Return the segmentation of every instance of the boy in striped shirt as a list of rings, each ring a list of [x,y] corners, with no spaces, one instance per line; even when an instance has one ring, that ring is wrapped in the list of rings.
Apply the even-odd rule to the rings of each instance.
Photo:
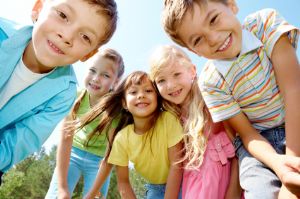
[[[299,130],[300,126],[300,105],[298,101],[300,97],[300,69],[295,50],[299,33],[299,29],[287,23],[275,10],[265,9],[248,16],[242,26],[236,16],[238,9],[235,0],[165,0],[165,5],[163,19],[164,28],[171,38],[178,44],[187,48],[198,55],[209,59],[201,74],[199,83],[204,99],[215,122],[224,121],[230,124],[239,135],[234,142],[239,160],[240,168],[240,183],[245,192],[245,198],[262,198],[266,199],[277,198],[279,193],[279,198],[296,198],[300,196],[300,188],[299,161],[300,149],[298,145],[300,138]],[[287,144],[285,147],[285,131],[287,135]],[[283,185],[280,190],[281,182]]]

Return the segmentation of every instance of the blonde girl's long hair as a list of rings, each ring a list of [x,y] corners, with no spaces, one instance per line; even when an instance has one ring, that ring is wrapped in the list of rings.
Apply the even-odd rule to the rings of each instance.
[[[113,141],[118,132],[129,124],[133,124],[134,122],[132,114],[128,111],[123,108],[122,101],[125,100],[125,94],[127,89],[132,85],[141,84],[145,79],[149,79],[147,73],[141,71],[137,71],[132,73],[126,78],[122,82],[116,89],[116,90],[104,96],[93,108],[93,109],[86,114],[81,118],[81,124],[79,129],[92,122],[99,117],[100,120],[97,126],[90,135],[89,137],[95,136],[99,136],[101,133],[105,133],[108,141],[108,148],[105,155],[105,159],[107,159],[110,153],[112,146]],[[151,121],[152,126],[156,121],[160,113],[159,105],[155,112],[153,121]],[[113,122],[117,123],[115,127],[112,128],[111,126]]]
[[[203,158],[207,143],[207,139],[208,135],[204,133],[205,126],[209,119],[209,114],[207,110],[198,85],[197,82],[197,75],[193,81],[192,85],[191,90],[188,97],[190,100],[188,111],[188,117],[187,121],[183,124],[185,136],[185,157],[181,160],[186,162],[185,168],[191,169],[198,168],[202,164]],[[153,54],[150,60],[150,76],[153,82],[162,69],[175,61],[183,66],[188,67],[193,67],[192,62],[188,56],[184,51],[177,47],[173,45],[167,45],[163,46],[160,46]],[[180,111],[180,107],[173,103],[163,100],[162,102],[163,108],[169,111],[175,113],[179,117],[181,116]]]

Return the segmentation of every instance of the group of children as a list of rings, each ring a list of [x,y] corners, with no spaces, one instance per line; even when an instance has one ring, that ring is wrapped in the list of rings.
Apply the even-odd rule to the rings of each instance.
[[[195,65],[181,48],[173,45],[164,45],[156,49],[151,58],[149,73],[138,71],[131,73],[120,83],[124,70],[123,57],[113,49],[102,49],[97,53],[98,48],[109,41],[116,28],[117,20],[117,8],[114,0],[45,0],[35,9],[34,26],[20,27],[5,19],[0,19],[0,65],[3,69],[0,75],[0,166],[1,174],[40,148],[58,122],[64,118],[57,153],[57,163],[46,198],[70,198],[80,176],[84,175],[84,189],[83,194],[85,198],[106,197],[111,169],[115,166],[120,196],[127,199],[136,198],[129,180],[129,162],[133,163],[135,169],[146,181],[146,198],[225,199],[280,198],[300,198],[300,151],[298,144],[300,137],[297,131],[300,127],[300,106],[297,102],[300,97],[300,66],[295,52],[299,29],[287,23],[275,10],[269,9],[262,10],[248,16],[243,25],[235,18],[239,8],[234,0],[164,0],[162,20],[164,29],[174,42],[201,56],[209,59],[198,78]],[[71,64],[79,60],[85,61],[91,57],[92,61],[85,82],[85,89],[77,93],[77,100],[73,103],[76,97],[76,79]]]

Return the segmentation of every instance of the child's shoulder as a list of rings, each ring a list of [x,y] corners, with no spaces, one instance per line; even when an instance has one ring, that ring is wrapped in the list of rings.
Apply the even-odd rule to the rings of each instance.
[[[266,9],[259,10],[255,12],[248,15],[244,20],[244,27],[247,28],[253,28],[253,26],[258,26],[260,24],[265,24],[268,20],[272,16],[277,14],[277,11],[275,9],[271,8],[264,8]]]
[[[7,19],[0,17],[0,27],[1,31],[3,31],[8,37],[13,34],[14,34],[14,32],[24,26],[25,25],[21,25],[15,22],[8,19]]]
[[[168,111],[162,111],[160,114],[160,118],[165,121],[166,120],[177,120],[177,119],[176,115]]]

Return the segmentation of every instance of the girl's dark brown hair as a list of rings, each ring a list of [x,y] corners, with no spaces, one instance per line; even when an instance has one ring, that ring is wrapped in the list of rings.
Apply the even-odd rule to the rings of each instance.
[[[116,90],[104,96],[99,102],[92,110],[82,117],[81,121],[81,125],[79,129],[90,123],[96,119],[100,119],[99,123],[95,129],[89,135],[88,143],[93,136],[98,136],[101,134],[105,133],[108,141],[108,149],[104,158],[107,159],[110,153],[112,146],[113,141],[116,135],[121,129],[125,127],[129,124],[133,124],[133,118],[132,114],[123,108],[122,101],[125,100],[125,94],[127,89],[132,85],[139,85],[146,81],[152,82],[149,77],[147,73],[141,71],[137,71],[132,73],[126,78],[122,82],[116,89]],[[154,125],[161,111],[160,106],[160,99],[158,99],[158,105],[156,109],[151,122],[151,126],[155,126]],[[111,126],[113,123],[117,123],[116,127],[112,128]],[[152,133],[146,136],[150,136],[150,140],[152,137]]]

